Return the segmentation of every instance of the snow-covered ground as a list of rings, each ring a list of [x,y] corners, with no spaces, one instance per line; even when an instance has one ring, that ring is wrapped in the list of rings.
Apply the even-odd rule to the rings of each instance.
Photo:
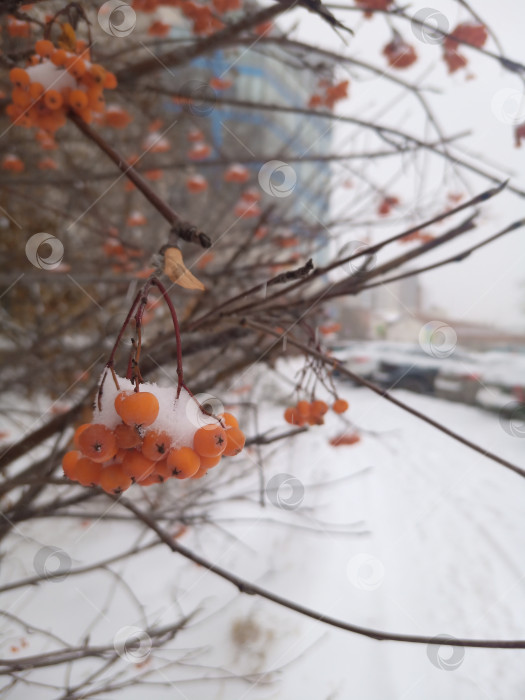
[[[348,418],[360,430],[362,441],[352,446],[331,447],[328,440],[344,428],[342,419],[331,413],[326,422],[289,441],[265,446],[264,485],[277,475],[288,474],[279,491],[266,491],[266,508],[259,506],[259,475],[256,452],[211,471],[206,478],[208,509],[215,524],[191,526],[179,541],[214,562],[266,588],[325,614],[377,629],[425,635],[510,639],[525,638],[525,482],[517,475],[461,445],[365,389],[338,384],[340,395],[351,402]],[[110,644],[121,628],[162,626],[196,610],[187,628],[162,648],[113,666],[94,681],[93,690],[119,668],[122,681],[147,673],[151,686],[132,685],[113,695],[131,700],[177,698],[192,700],[355,699],[362,700],[522,700],[525,693],[524,651],[467,649],[379,642],[328,627],[266,601],[238,593],[236,588],[159,545],[111,566],[111,571],[99,571],[2,593],[2,609],[75,645],[89,637],[91,644]],[[113,520],[43,519],[19,525],[8,542],[10,549],[0,568],[0,585],[35,573],[34,557],[44,544],[62,548],[71,559],[74,570],[153,539],[137,524]],[[400,391],[394,395],[490,450],[522,466],[525,461],[525,441],[504,431],[496,414]],[[257,402],[260,429],[287,430],[282,418],[288,387],[278,374],[258,368],[239,382],[238,387],[254,386],[250,393],[230,391],[229,399]],[[4,617],[0,657],[14,658],[60,647],[58,642],[21,630]],[[31,680],[72,685],[100,664],[88,659],[71,672],[65,665],[30,674]],[[4,696],[10,700],[58,698],[57,690],[19,685]],[[165,508],[183,499],[195,483],[169,483]],[[295,364],[282,362],[278,371],[290,377]],[[249,409],[244,422],[249,434],[255,430]],[[146,508],[140,493],[127,492]]]

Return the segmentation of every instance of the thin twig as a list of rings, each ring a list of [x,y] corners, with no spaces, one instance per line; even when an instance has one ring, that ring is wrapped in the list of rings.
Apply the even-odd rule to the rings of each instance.
[[[174,539],[156,523],[152,517],[141,510],[132,502],[126,498],[114,498],[121,505],[130,511],[159,537],[170,549],[234,585],[243,594],[258,596],[290,610],[325,624],[376,640],[405,642],[409,643],[430,645],[459,646],[477,648],[492,648],[525,649],[525,640],[504,640],[457,638],[402,634],[378,630],[346,622],[302,605],[292,600],[283,597],[245,579],[215,564],[184,546]]]

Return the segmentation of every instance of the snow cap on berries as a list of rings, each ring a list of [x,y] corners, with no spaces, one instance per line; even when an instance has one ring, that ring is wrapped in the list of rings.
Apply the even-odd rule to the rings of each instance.
[[[153,382],[145,382],[140,385],[140,392],[150,392],[156,397],[159,403],[159,411],[156,420],[144,430],[156,430],[168,433],[172,439],[172,447],[179,448],[185,446],[191,447],[193,443],[193,437],[197,429],[208,424],[216,424],[217,420],[212,416],[208,416],[201,411],[197,402],[183,387],[177,400],[177,387],[162,387]],[[114,403],[117,395],[124,391],[134,391],[135,385],[129,380],[121,377],[117,377],[120,389],[117,389],[110,376],[106,376],[100,404],[102,408],[95,407],[93,415],[93,422],[103,424],[112,430],[122,422],[115,409]]]

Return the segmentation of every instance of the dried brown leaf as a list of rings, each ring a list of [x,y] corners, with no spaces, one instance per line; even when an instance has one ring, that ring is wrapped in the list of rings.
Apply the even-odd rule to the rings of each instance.
[[[164,254],[164,272],[169,278],[173,282],[187,289],[192,289],[205,290],[204,286],[187,268],[184,263],[181,251],[175,247],[168,247]]]

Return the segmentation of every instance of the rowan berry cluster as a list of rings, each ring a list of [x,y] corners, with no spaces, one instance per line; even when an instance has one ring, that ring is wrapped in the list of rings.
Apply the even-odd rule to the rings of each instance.
[[[359,434],[355,432],[351,432],[349,433],[344,433],[336,436],[330,439],[329,444],[334,447],[345,446],[350,446],[355,444],[361,441],[361,438]]]
[[[138,392],[131,381],[115,376],[120,389],[109,385],[104,391],[100,405],[95,408],[92,422],[78,426],[74,436],[74,450],[67,452],[63,459],[63,470],[67,477],[85,486],[100,486],[108,493],[119,494],[135,483],[144,486],[163,482],[173,477],[179,479],[199,479],[211,468],[219,464],[222,457],[232,457],[244,448],[245,438],[234,415],[224,412],[215,416],[205,411],[188,391],[182,389],[177,399],[176,389],[159,387],[155,384],[142,383]]]
[[[329,80],[323,78],[318,81],[318,91],[312,95],[307,106],[312,109],[322,106],[327,106],[330,110],[334,108],[336,102],[348,97],[349,84],[348,80],[342,81],[338,83],[333,83]]]
[[[135,483],[144,486],[162,482],[172,477],[198,479],[205,475],[207,470],[218,465],[223,456],[230,457],[238,454],[244,447],[245,437],[233,415],[213,407],[214,402],[207,396],[199,401],[184,384],[180,330],[176,312],[164,286],[155,276],[151,276],[137,293],[116,340],[100,382],[91,422],[78,427],[74,436],[75,449],[66,453],[62,462],[65,476],[86,486],[100,485],[109,494],[119,494]],[[139,365],[142,343],[142,328],[149,295],[154,287],[158,289],[171,314],[175,333],[178,383],[176,387],[161,387],[154,383],[144,381]],[[114,370],[115,355],[125,332],[133,317],[137,337],[132,340],[125,378],[119,377]],[[105,381],[111,376],[113,381]]]
[[[387,59],[390,66],[397,69],[401,69],[409,67],[415,62],[416,62],[418,57],[414,47],[405,41],[399,34],[395,33],[393,39],[383,48],[383,54]]]
[[[488,38],[488,33],[487,29],[484,25],[476,23],[462,23],[457,25],[453,31],[443,40],[443,58],[448,68],[448,73],[453,73],[464,67],[468,64],[468,60],[459,50],[461,41],[479,48],[483,47]]]
[[[133,0],[132,6],[135,10],[139,10],[145,12],[154,12],[159,6],[167,6],[178,8],[186,18],[192,22],[193,33],[197,35],[208,35],[224,27],[224,23],[216,15],[221,14],[241,8],[241,0],[212,0],[211,5],[194,2],[190,0]],[[150,28],[149,33],[156,35],[163,30],[159,27],[154,27],[155,23]]]
[[[85,122],[90,123],[96,114],[105,113],[104,89],[114,89],[117,85],[116,76],[102,66],[91,61],[89,48],[84,41],[73,39],[71,43],[72,51],[56,47],[49,39],[42,39],[37,42],[25,68],[17,67],[11,69],[9,76],[13,85],[11,102],[5,110],[14,124],[28,128],[36,127],[52,135],[66,123],[67,115],[70,110],[80,116]]]
[[[284,418],[287,423],[298,426],[311,425],[320,425],[324,424],[324,415],[328,412],[329,408],[326,402],[321,400],[314,400],[310,402],[301,399],[295,406],[287,408],[284,413]],[[348,410],[349,405],[346,400],[338,398],[334,402],[331,407],[332,411],[338,414],[342,414]]]
[[[383,11],[389,9],[389,5],[393,4],[393,0],[355,0],[356,4],[357,5],[364,10],[364,17],[368,19],[373,17],[374,13],[373,11],[376,10]]]

